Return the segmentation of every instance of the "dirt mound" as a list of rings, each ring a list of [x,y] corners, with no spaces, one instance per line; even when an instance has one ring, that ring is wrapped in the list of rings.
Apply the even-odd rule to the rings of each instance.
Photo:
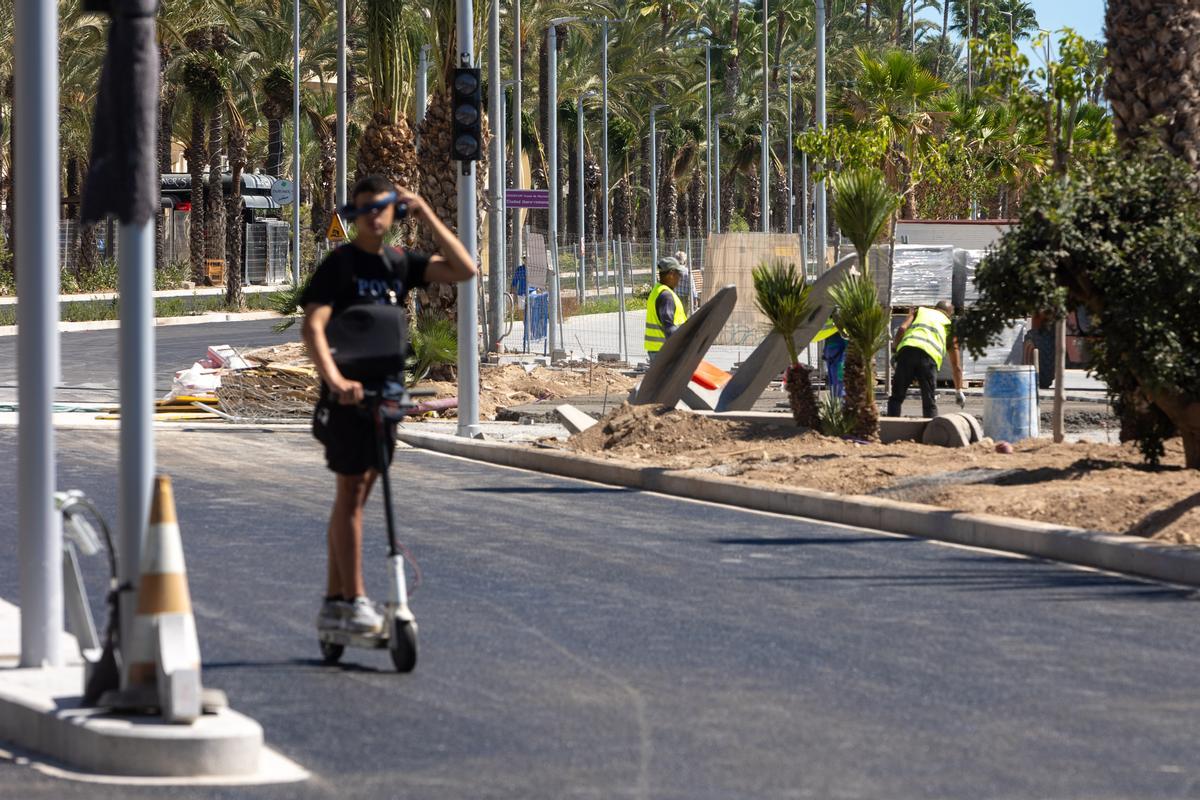
[[[637,381],[615,369],[599,365],[587,367],[567,368],[526,367],[519,364],[508,364],[500,366],[482,365],[480,375],[480,419],[494,420],[498,410],[542,401],[592,395],[608,395],[616,400],[623,400]],[[425,382],[421,387],[434,389],[439,397],[454,397],[458,393],[456,384],[448,382]]]
[[[626,402],[607,415],[591,428],[570,438],[569,447],[580,452],[593,453],[604,451],[642,451],[659,456],[685,453],[705,448],[730,436],[733,432],[729,423],[710,419],[696,414],[648,405],[632,406]]]
[[[990,439],[962,449],[946,449],[909,442],[867,444],[813,434],[789,427],[771,428],[717,420],[683,412],[622,406],[588,431],[568,439],[567,448],[641,466],[655,466],[762,484],[805,487],[838,493],[876,496],[972,512],[995,514],[1152,538],[1168,542],[1200,544],[1200,471],[1183,469],[1182,443],[1178,439],[1168,442],[1161,467],[1146,467],[1136,446],[1082,442],[1055,444],[1045,438],[1017,444],[1013,454],[997,453]]]

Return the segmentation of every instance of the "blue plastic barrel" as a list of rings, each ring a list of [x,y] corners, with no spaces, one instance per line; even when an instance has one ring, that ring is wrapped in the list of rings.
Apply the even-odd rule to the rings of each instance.
[[[987,369],[984,385],[983,414],[984,435],[998,441],[1016,442],[1028,438],[1036,438],[1039,434],[1040,411],[1038,402],[1036,368],[1031,365],[1009,365],[1005,366],[992,366]]]

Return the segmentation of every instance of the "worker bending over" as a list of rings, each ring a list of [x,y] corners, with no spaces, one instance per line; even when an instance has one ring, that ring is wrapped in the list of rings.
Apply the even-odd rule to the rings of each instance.
[[[959,343],[952,330],[953,304],[944,300],[937,303],[935,308],[919,307],[910,312],[897,332],[895,366],[891,393],[888,403],[887,415],[893,417],[900,416],[905,396],[914,379],[918,382],[922,400],[922,412],[925,417],[934,417],[938,415],[936,399],[936,378],[948,348],[956,395],[956,402],[961,409],[965,404]]]
[[[669,336],[688,319],[685,306],[675,292],[687,271],[675,257],[663,257],[658,262],[658,281],[652,290],[647,301],[644,345],[649,361],[653,362]]]

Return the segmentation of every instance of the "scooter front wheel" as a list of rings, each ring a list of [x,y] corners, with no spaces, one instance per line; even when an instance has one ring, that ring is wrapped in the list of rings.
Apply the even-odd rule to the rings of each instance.
[[[341,658],[345,649],[343,645],[325,641],[321,641],[320,646],[322,657],[324,662],[329,665],[336,664]]]
[[[392,619],[392,635],[389,644],[389,649],[394,666],[398,672],[405,673],[412,672],[416,665],[418,652],[417,625],[415,621],[396,618]]]

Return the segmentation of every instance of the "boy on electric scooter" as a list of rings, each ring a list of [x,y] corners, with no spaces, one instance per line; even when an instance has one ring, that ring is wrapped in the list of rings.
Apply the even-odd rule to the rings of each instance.
[[[362,304],[404,304],[408,293],[432,283],[456,283],[470,279],[478,271],[470,254],[422,198],[374,174],[356,182],[345,214],[357,224],[352,242],[336,249],[321,262],[299,300],[305,315],[301,334],[322,381],[320,398],[314,411],[313,435],[324,444],[327,465],[336,475],[336,492],[328,527],[328,562],[326,595],[318,616],[318,627],[360,633],[380,633],[384,620],[365,595],[361,555],[363,510],[379,471],[373,421],[359,409],[364,397],[363,383],[345,378],[334,361],[325,333],[329,321],[350,307]],[[390,247],[383,241],[398,214],[407,214],[429,228],[439,252],[431,255]],[[394,426],[388,425],[387,462],[394,452]]]

